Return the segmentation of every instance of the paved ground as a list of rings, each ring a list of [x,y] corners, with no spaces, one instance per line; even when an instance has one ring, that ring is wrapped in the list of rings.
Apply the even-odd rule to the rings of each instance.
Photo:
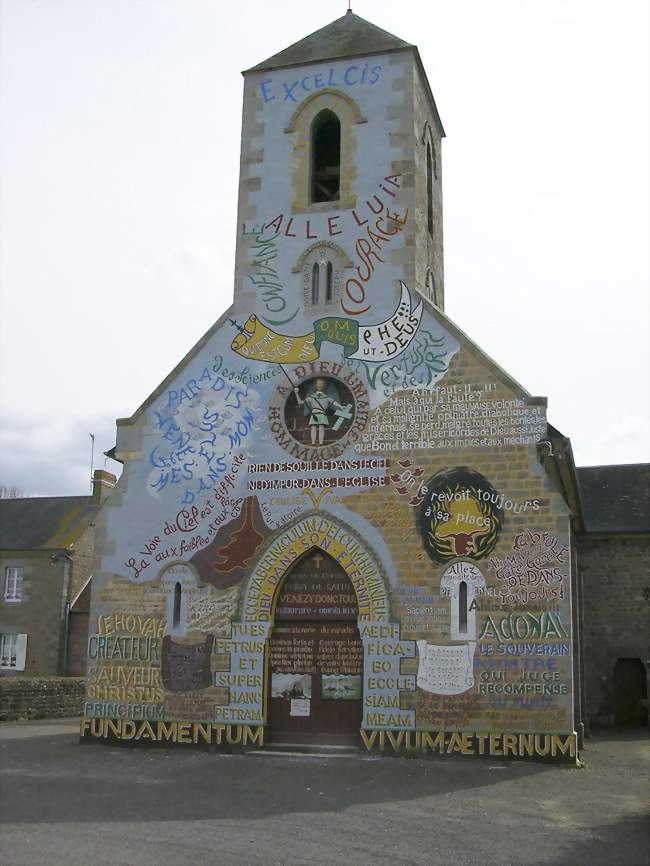
[[[4,866],[116,866],[182,865],[249,866],[405,866],[409,864],[471,866],[648,866],[650,845],[648,810],[649,732],[600,736],[589,741],[584,770],[471,758],[406,759],[221,756],[171,750],[151,751],[77,744],[76,722],[52,721],[0,725],[1,794],[0,861]]]

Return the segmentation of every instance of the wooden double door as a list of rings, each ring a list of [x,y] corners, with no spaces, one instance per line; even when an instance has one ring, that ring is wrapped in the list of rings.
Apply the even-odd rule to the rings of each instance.
[[[357,744],[362,717],[363,649],[357,626],[358,609],[355,591],[345,572],[337,562],[323,552],[315,552],[302,559],[286,578],[280,590],[270,642],[269,675],[269,738],[270,742],[301,743]]]

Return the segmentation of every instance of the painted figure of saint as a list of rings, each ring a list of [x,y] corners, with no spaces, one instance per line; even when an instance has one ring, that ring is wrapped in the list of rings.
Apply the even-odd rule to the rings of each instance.
[[[327,413],[334,411],[338,417],[333,429],[338,430],[343,422],[351,418],[351,406],[342,406],[332,393],[333,387],[328,392],[328,382],[322,378],[317,378],[303,401],[298,387],[293,388],[298,405],[303,406],[305,415],[309,415],[309,422],[311,442],[312,446],[324,444],[325,430],[331,424]]]

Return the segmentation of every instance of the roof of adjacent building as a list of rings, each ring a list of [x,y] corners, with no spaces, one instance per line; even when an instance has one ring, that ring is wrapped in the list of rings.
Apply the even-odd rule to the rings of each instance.
[[[584,524],[586,532],[603,533],[629,533],[650,532],[650,464],[627,464],[577,468],[577,472],[582,503]]]
[[[76,540],[92,521],[99,507],[99,503],[90,496],[43,497],[8,499],[0,499],[0,550],[59,550],[67,548]]]
[[[415,48],[415,46],[378,27],[350,11],[343,16],[300,40],[246,71],[257,71],[304,64],[353,56],[382,53],[409,48]]]

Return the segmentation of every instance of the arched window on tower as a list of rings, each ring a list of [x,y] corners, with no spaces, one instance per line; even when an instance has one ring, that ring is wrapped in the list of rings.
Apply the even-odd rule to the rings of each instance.
[[[433,163],[430,143],[427,142],[426,162],[427,184],[427,221],[429,234],[433,237]]]
[[[318,305],[319,301],[319,287],[320,271],[319,264],[315,263],[312,268],[311,291],[311,305]]]
[[[437,303],[435,287],[435,278],[433,273],[431,269],[427,269],[427,273],[425,287],[427,296],[433,303]]]
[[[462,634],[467,634],[468,614],[468,589],[466,581],[461,581],[459,585],[458,600],[458,632]]]
[[[311,164],[310,199],[311,203],[338,201],[340,192],[341,127],[339,119],[335,113],[328,109],[324,109],[317,114],[312,123],[311,132]]]
[[[180,626],[181,615],[182,587],[180,582],[176,582],[174,589],[173,602],[173,628],[176,629]]]
[[[340,293],[344,269],[352,266],[352,262],[340,247],[330,241],[323,241],[313,244],[302,253],[292,269],[292,273],[301,273],[302,296],[304,307],[313,309],[318,307],[324,311],[337,303]]]

